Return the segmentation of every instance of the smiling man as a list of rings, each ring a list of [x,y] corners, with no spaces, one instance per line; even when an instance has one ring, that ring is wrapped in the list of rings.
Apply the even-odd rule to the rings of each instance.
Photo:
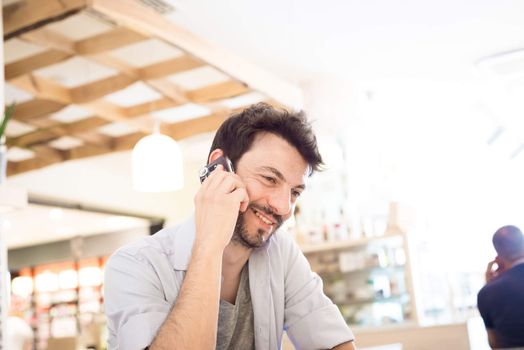
[[[292,216],[297,200],[306,187],[307,179],[322,163],[314,134],[303,114],[278,110],[266,104],[257,104],[227,119],[216,133],[208,158],[208,164],[226,156],[232,161],[236,173],[224,171],[221,165],[206,178],[195,197],[195,214],[182,225],[166,229],[118,250],[107,262],[105,277],[105,307],[108,320],[110,349],[280,349],[284,330],[297,349],[356,349],[353,336],[336,306],[324,295],[320,278],[311,271],[309,264],[292,238],[277,229]]]

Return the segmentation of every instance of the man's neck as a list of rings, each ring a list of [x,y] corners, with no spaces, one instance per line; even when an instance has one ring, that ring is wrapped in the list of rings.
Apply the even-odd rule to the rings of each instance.
[[[234,304],[238,290],[242,270],[248,260],[252,250],[242,246],[232,241],[228,244],[224,250],[222,260],[222,282],[220,296],[221,300],[224,300]]]
[[[247,248],[233,241],[231,241],[225,248],[223,254],[222,262],[223,268],[229,269],[240,270],[245,264],[248,260],[252,252],[252,249]]]
[[[516,261],[515,259],[511,264],[511,267],[513,267],[520,264],[524,263],[524,256],[520,258],[519,257]]]

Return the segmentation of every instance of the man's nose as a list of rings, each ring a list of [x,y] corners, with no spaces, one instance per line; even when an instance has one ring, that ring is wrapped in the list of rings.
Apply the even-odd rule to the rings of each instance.
[[[282,188],[275,191],[271,196],[269,205],[275,210],[278,215],[285,217],[291,212],[292,206],[291,191],[286,188]]]

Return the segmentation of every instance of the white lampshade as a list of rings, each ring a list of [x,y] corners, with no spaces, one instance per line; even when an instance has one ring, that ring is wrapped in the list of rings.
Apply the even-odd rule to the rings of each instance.
[[[180,190],[183,186],[183,164],[181,151],[179,146],[175,140],[165,135],[156,132],[141,139],[134,147],[132,154],[132,170],[133,186],[135,190],[143,192],[164,192]]]

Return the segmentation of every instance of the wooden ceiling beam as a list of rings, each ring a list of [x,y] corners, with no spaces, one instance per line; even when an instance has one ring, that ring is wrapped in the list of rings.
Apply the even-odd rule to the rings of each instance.
[[[160,93],[165,96],[169,98],[178,104],[183,104],[189,102],[189,100],[186,95],[185,91],[166,79],[155,79],[146,81],[147,84]]]
[[[212,45],[186,30],[149,8],[133,0],[91,0],[89,5],[96,11],[111,18],[120,24],[142,33],[158,37],[219,69],[237,80],[245,82],[251,88],[261,92],[288,106],[296,108],[302,106],[302,94],[299,88],[260,68],[233,55],[225,49]]]
[[[13,79],[10,83],[17,87],[22,89],[32,94],[36,99],[51,100],[64,105],[72,103],[72,99],[70,90],[47,79],[31,75],[26,75]],[[128,119],[128,118],[123,109],[102,99],[92,101],[83,103],[78,103],[79,106],[93,112],[93,114],[97,115],[110,121],[119,121]],[[94,86],[88,86],[88,89],[83,91],[87,94],[97,94],[91,92]],[[77,94],[83,92],[80,90],[76,90]]]
[[[132,117],[139,116],[155,111],[168,108],[174,107],[178,105],[178,104],[168,98],[163,98],[156,100],[125,108],[125,113],[128,117]]]
[[[112,50],[124,46],[139,42],[147,39],[147,37],[125,27],[117,27],[110,31],[82,40],[75,42],[74,45],[75,52],[81,55],[86,55],[95,54]]]
[[[136,132],[127,135],[119,136],[121,137],[116,137],[112,139],[112,145],[111,149],[114,151],[120,151],[132,149],[137,142],[142,138],[149,134],[149,133],[140,132]]]
[[[121,74],[113,76],[80,86],[70,89],[71,101],[74,103],[85,103],[90,102],[122,89],[137,81],[136,79],[124,74]]]
[[[44,143],[45,142],[50,141],[56,138],[67,134],[65,129],[60,126],[55,126],[53,127],[40,129],[24,134],[20,136],[8,139],[7,142],[8,146],[27,147],[31,145]]]
[[[94,114],[113,122],[123,121],[128,119],[124,108],[117,106],[103,99],[99,99],[91,102],[80,104],[78,105],[81,107],[91,111]]]
[[[9,161],[7,167],[7,176],[12,176],[17,174],[26,172],[44,167],[53,164],[60,163],[63,159],[59,152],[47,146],[33,147],[32,149],[35,153],[34,157],[26,160],[15,162]]]
[[[35,70],[42,68],[64,61],[69,58],[73,56],[73,54],[63,52],[57,50],[51,49],[44,52],[34,55],[30,57],[13,62],[5,65],[5,79],[9,81],[10,80],[22,75],[30,73]]]
[[[189,91],[186,94],[189,99],[193,102],[201,103],[202,102],[208,102],[232,97],[240,95],[249,92],[250,90],[246,85],[240,82],[232,80],[227,82],[219,83],[211,85],[201,88]]]
[[[42,27],[28,32],[23,34],[19,36],[19,39],[38,45],[64,52],[73,54],[75,53],[74,46],[74,41],[62,34],[51,30],[46,27]]]
[[[174,84],[163,78],[164,76],[181,72],[203,66],[205,63],[189,55],[185,55],[177,58],[154,64],[141,68],[134,67],[106,52],[85,55],[86,58],[104,66],[118,70],[123,75],[125,75],[134,80],[142,79],[149,86],[163,95],[169,98],[178,104],[188,102],[185,92]],[[42,28],[24,35],[24,39],[38,45],[50,47],[56,50],[63,50],[68,53],[76,53],[74,46],[74,42],[60,34],[45,28]],[[74,102],[81,103],[86,102],[88,96],[83,94],[84,92],[78,91],[73,98]],[[81,100],[77,99],[79,95]]]
[[[44,116],[36,118],[30,120],[30,124],[35,127],[38,128],[49,128],[61,124],[61,122],[57,120],[53,119],[50,118],[48,114]]]
[[[30,148],[35,154],[35,158],[43,159],[45,163],[49,164],[59,162],[64,160],[63,156],[61,154],[58,150],[47,145],[41,144],[43,145],[37,145]]]
[[[32,120],[42,116],[57,112],[66,106],[66,104],[58,102],[52,100],[38,99],[28,101],[17,104],[13,116],[14,119],[24,122]]]
[[[140,68],[138,71],[141,79],[146,80],[161,78],[170,75],[197,68],[207,65],[204,62],[190,55],[183,55],[183,56],[171,59],[161,62],[144,67]]]
[[[110,149],[112,145],[112,139],[110,136],[100,133],[97,131],[93,129],[91,129],[91,130],[79,132],[75,134],[75,138],[76,137],[90,144],[96,145]]]
[[[25,0],[6,5],[3,10],[4,40],[22,34],[26,28],[30,30],[64,18],[86,7],[87,0]]]
[[[138,80],[140,78],[138,70],[133,66],[132,66],[118,58],[113,56],[109,53],[103,53],[93,54],[85,57],[103,66],[108,67],[114,69],[118,71],[122,74],[128,75],[128,76]]]
[[[109,123],[107,120],[99,117],[94,116],[70,123],[62,123],[57,121],[49,120],[45,127],[43,121],[38,124],[43,125],[36,130],[13,138],[8,138],[8,144],[11,146],[25,147],[46,142],[58,137],[66,135],[73,137],[84,132],[96,129]]]
[[[222,111],[217,111],[210,115],[195,119],[170,124],[162,123],[160,128],[161,132],[177,140],[183,139],[192,136],[202,133],[214,131],[227,119],[229,113]]]
[[[202,63],[198,62],[194,59],[185,59],[176,61],[170,60],[138,69],[107,53],[100,53],[102,54],[90,55],[89,58],[94,60],[98,63],[117,70],[133,79],[141,79],[144,83],[164,96],[172,100],[175,104],[179,104],[189,102],[184,91],[166,79],[162,79],[167,72],[181,72],[183,67],[189,69],[200,66]],[[144,76],[155,77],[161,77],[157,79],[144,80]],[[170,64],[169,63],[173,64],[173,67],[167,68]],[[132,116],[137,115],[132,112]]]
[[[88,118],[77,121],[60,125],[66,130],[67,134],[72,135],[70,136],[76,137],[78,133],[91,130],[96,129],[111,122],[106,119],[97,116],[93,116]]]
[[[69,160],[85,158],[104,154],[108,153],[112,151],[111,149],[102,145],[86,144],[70,149],[60,151],[60,152],[65,160]]]
[[[53,100],[60,103],[67,104],[71,103],[71,95],[69,89],[48,79],[31,74],[27,74],[10,80],[10,84],[22,89],[32,94],[36,98]]]

